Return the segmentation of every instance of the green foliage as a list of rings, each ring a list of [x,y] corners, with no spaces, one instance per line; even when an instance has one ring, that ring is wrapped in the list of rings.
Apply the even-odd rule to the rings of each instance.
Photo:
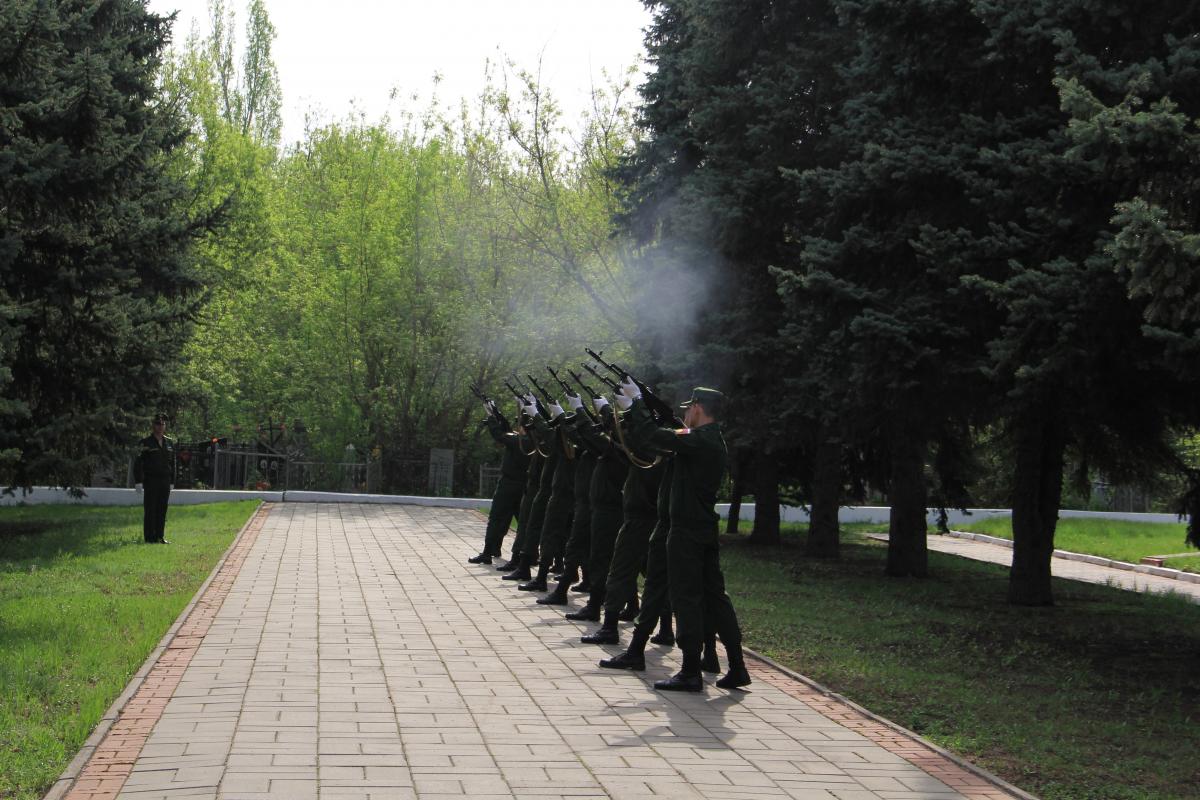
[[[187,187],[167,166],[186,133],[176,112],[160,98],[156,81],[170,27],[134,0],[94,3],[17,0],[0,8],[0,270],[0,380],[6,384],[0,410],[0,481],[8,485],[77,484],[87,481],[93,460],[127,439],[137,423],[164,398],[169,373],[188,333],[199,286],[189,255],[189,244],[210,219],[189,211]]]
[[[191,181],[200,205],[225,209],[227,222],[198,249],[210,291],[178,381],[184,438],[239,434],[267,421],[304,421],[306,456],[340,461],[347,443],[383,459],[383,489],[414,490],[411,463],[427,458],[430,446],[456,449],[459,463],[490,456],[492,449],[472,438],[475,404],[466,386],[473,380],[495,391],[499,378],[515,369],[532,370],[580,356],[584,343],[608,346],[632,319],[624,289],[626,249],[611,234],[615,195],[604,170],[630,145],[632,123],[620,82],[599,93],[576,141],[568,135],[552,99],[530,73],[516,72],[516,93],[490,85],[477,108],[449,119],[435,109],[376,122],[354,117],[316,127],[282,154],[237,112],[247,101],[226,99],[230,88],[254,82],[233,77],[234,50],[225,21],[209,41],[191,41],[172,63],[167,89],[185,107],[198,135],[177,168]],[[251,24],[250,41],[270,39],[266,16]],[[271,72],[260,54],[257,70]]]
[[[40,798],[77,752],[100,719],[191,598],[258,503],[246,502],[172,508],[168,522],[170,547],[143,544],[140,508],[52,507],[0,508],[0,686],[0,796],[22,800]]]

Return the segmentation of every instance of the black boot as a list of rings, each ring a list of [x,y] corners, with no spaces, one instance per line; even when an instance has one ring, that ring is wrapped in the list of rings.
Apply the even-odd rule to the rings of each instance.
[[[715,674],[720,672],[720,664],[716,649],[716,637],[714,634],[706,636],[703,649],[703,655],[701,659],[700,666],[702,671]]]
[[[593,605],[590,601],[575,612],[569,612],[564,616],[568,619],[579,621],[596,621],[600,620],[600,605]]]
[[[491,564],[493,560],[493,556],[485,552],[481,552],[481,553],[468,559],[468,563],[475,564]]]
[[[654,689],[661,691],[671,691],[702,692],[704,687],[700,672],[700,656],[698,651],[693,650],[689,652],[685,650],[682,669],[671,678],[655,682]]]
[[[741,645],[726,646],[727,657],[729,664],[729,670],[725,675],[716,681],[716,686],[723,689],[732,689],[748,686],[752,681],[745,664]]]
[[[569,601],[566,582],[560,581],[552,592],[538,599],[536,604],[547,605],[568,605]]]
[[[568,590],[575,577],[576,569],[572,568],[565,571],[552,592],[543,597],[538,599],[537,603],[543,605],[566,605],[569,603]]]
[[[590,577],[588,571],[585,566],[582,572],[582,579],[580,583],[575,586],[571,587],[571,591],[578,593],[590,593],[591,587]]]
[[[548,587],[547,578],[549,570],[547,565],[544,563],[539,568],[538,572],[536,577],[529,581],[518,585],[518,589],[526,591],[547,591]]]
[[[636,619],[640,610],[640,606],[638,597],[635,593],[628,602],[623,610],[619,614],[620,621],[632,621]]]
[[[529,581],[532,577],[531,566],[533,559],[526,556],[523,556],[517,568],[502,577],[503,580],[524,581]]]
[[[516,569],[520,566],[520,557],[514,554],[509,560],[497,566],[496,568],[498,572],[510,572]]]
[[[624,670],[643,671],[645,667],[644,649],[649,635],[636,629],[632,633],[631,641],[626,651],[612,658],[601,660],[598,665],[603,668]]]
[[[650,640],[651,643],[671,647],[675,644],[675,637],[672,625],[672,613],[668,610],[661,615],[659,630]]]
[[[581,637],[581,642],[588,644],[615,644],[619,643],[618,620],[612,613],[606,610],[604,614],[604,619],[600,628],[593,632],[585,635]]]

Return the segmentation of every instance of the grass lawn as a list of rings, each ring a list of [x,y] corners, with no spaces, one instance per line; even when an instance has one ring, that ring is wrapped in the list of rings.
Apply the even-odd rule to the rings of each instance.
[[[1063,550],[1094,555],[1136,564],[1145,556],[1180,554],[1192,551],[1196,556],[1173,559],[1169,567],[1200,572],[1200,552],[1185,544],[1185,524],[1148,523],[1096,518],[1063,518],[1058,521],[1055,537],[1055,547]],[[1011,517],[1000,517],[956,525],[956,529],[990,535],[1008,539],[1012,538]]]
[[[141,507],[33,506],[0,507],[0,798],[38,799],[69,763],[112,701],[116,698],[194,594],[255,508],[258,501],[171,507],[167,524],[168,546],[142,544]]]
[[[749,646],[1047,800],[1164,800],[1200,796],[1200,679],[1200,607],[1180,598],[1131,593],[1100,586],[1055,580],[1057,607],[1033,609],[1006,605],[1007,568],[930,552],[931,577],[925,580],[884,578],[885,546],[852,531],[844,535],[841,561],[806,560],[802,554],[799,526],[792,526],[779,548],[751,547],[738,537],[727,537],[721,561]]]

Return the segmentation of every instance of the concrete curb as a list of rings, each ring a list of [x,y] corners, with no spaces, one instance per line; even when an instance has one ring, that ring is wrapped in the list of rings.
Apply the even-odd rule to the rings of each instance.
[[[1119,561],[1093,555],[1055,549],[1052,554],[1055,558],[1086,563],[1098,566],[1130,571],[1192,583],[1200,584],[1200,573],[1194,573],[1168,568]],[[1013,545],[1012,540],[976,533],[951,530],[946,534],[952,537],[978,541],[1001,546],[1011,549]]]
[[[866,717],[915,742],[954,763],[955,765],[1022,800],[1040,800],[1036,796],[1022,790],[999,777],[946,750],[915,733],[887,719],[875,714],[843,696],[771,659],[751,649],[744,648],[745,654],[769,666],[777,671],[827,697],[850,708]]]
[[[204,595],[234,549],[251,525],[263,512],[265,505],[261,504],[247,520],[197,591],[118,697],[114,700],[80,750],[61,775],[44,795],[42,800],[61,800],[69,791],[83,769],[120,716],[125,707],[140,688],[148,675],[170,645],[198,602]]]

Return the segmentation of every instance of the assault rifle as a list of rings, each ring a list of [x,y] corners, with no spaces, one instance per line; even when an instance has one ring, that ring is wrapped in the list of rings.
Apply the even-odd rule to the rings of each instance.
[[[584,393],[584,395],[590,399],[598,396],[592,388],[586,384],[580,374],[572,370],[568,369],[568,373]]]
[[[471,391],[488,409],[489,415],[497,421],[505,432],[511,432],[511,425],[505,416],[501,414],[496,403],[487,396],[478,385],[473,382],[469,386]]]
[[[623,380],[630,380],[640,389],[643,401],[648,409],[660,424],[679,425],[674,409],[655,394],[649,386],[616,364],[604,360],[601,353],[596,352],[589,348],[585,348],[585,352],[599,364]]]
[[[610,388],[613,392],[620,392],[620,385],[615,381],[609,377],[599,372],[590,364],[582,361],[581,366],[585,370]]]
[[[537,382],[533,375],[527,373],[527,377],[533,386],[549,406],[549,404],[557,405],[556,399]]]
[[[589,407],[591,400],[590,396],[585,403],[578,393],[572,390],[569,384],[561,378],[557,372],[551,367],[547,365],[546,369],[553,378],[560,386],[568,397],[575,397],[581,399],[581,406],[586,417],[594,423],[597,421]]]
[[[514,391],[515,395],[523,405],[527,403],[525,397],[535,397],[533,390],[519,378],[515,372],[511,375],[521,390],[520,394]],[[539,414],[548,422],[551,418],[549,412],[544,405],[535,403]],[[510,391],[513,391],[510,385]]]

